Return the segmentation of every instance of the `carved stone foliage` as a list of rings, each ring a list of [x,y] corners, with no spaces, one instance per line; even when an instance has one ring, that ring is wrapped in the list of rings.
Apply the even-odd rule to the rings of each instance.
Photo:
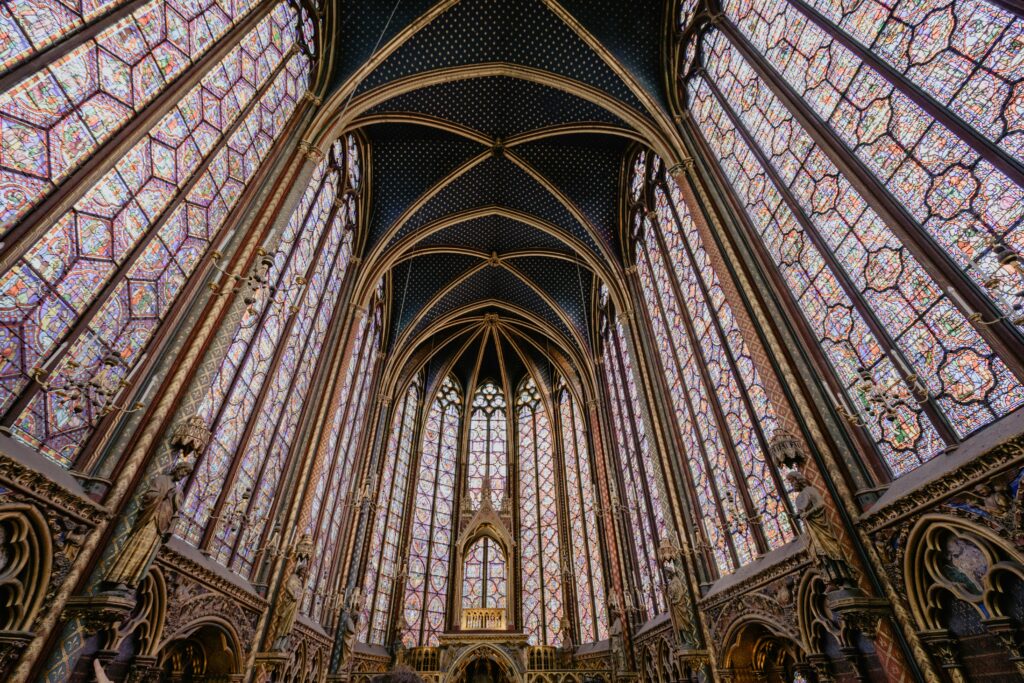
[[[164,627],[164,642],[188,631],[191,626],[212,618],[229,624],[237,634],[239,645],[244,651],[251,651],[255,646],[256,628],[266,604],[263,600],[203,566],[175,552],[165,545],[161,550],[156,561],[166,579],[168,597],[166,623]]]
[[[811,564],[806,552],[800,551],[750,578],[699,602],[698,611],[702,613],[712,642],[721,644],[736,624],[746,620],[756,619],[771,625],[775,631],[800,643],[795,601],[795,588],[801,576]]]

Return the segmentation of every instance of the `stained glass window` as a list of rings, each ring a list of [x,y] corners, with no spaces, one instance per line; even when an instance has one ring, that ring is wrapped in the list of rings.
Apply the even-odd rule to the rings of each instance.
[[[975,289],[992,297],[995,304],[1024,324],[1021,275],[993,288],[991,279],[1003,277],[1001,251],[1024,252],[1024,178],[1018,173],[1016,182],[991,163],[1005,157],[1015,164],[1024,161],[1024,119],[1019,102],[1021,94],[1020,44],[1024,39],[1024,21],[988,2],[971,0],[922,5],[906,1],[888,3],[863,2],[856,15],[847,14],[842,24],[863,41],[872,41],[871,54],[896,70],[870,66],[787,0],[751,4],[735,0],[724,3],[727,16],[780,76],[832,130],[842,144],[873,173],[912,218],[917,233],[928,238],[948,255],[950,265],[964,270]],[[904,91],[922,89],[951,109],[942,115],[965,121],[972,129],[959,136],[930,114]],[[821,0],[812,4],[835,18],[844,12],[840,2]],[[974,137],[998,142],[1000,147],[979,155]],[[908,76],[909,83],[892,83],[882,71],[901,82]],[[978,418],[966,418],[972,429]]]
[[[991,282],[1007,243],[1013,243],[1024,205],[1015,187],[880,76],[784,0],[765,3],[726,2],[727,15],[767,61],[760,71],[722,31],[710,30],[703,37],[707,73],[695,72],[686,89],[693,118],[729,181],[761,241],[818,339],[844,393],[839,399],[857,410],[892,473],[898,476],[1024,403],[1024,389],[978,331],[958,295],[946,291],[930,276],[893,224],[874,210],[874,198],[865,197],[836,165],[837,150],[821,146],[763,78],[775,68],[785,87],[829,123],[840,147],[845,143],[910,216],[911,229],[946,252],[977,283]],[[1005,298],[995,303],[1010,311],[1014,302]]]
[[[324,603],[331,593],[342,526],[347,514],[353,509],[359,493],[352,487],[357,448],[364,433],[382,334],[382,303],[377,296],[370,313],[359,320],[350,346],[343,377],[332,396],[329,410],[330,424],[317,446],[316,467],[319,474],[314,481],[306,530],[319,550],[311,557],[308,575],[308,589],[303,606],[304,612],[317,619],[324,618]]]
[[[377,489],[377,496],[363,591],[366,600],[366,612],[361,622],[360,640],[373,644],[384,645],[388,636],[392,600],[399,577],[398,554],[402,535],[406,496],[415,439],[420,392],[418,377],[410,385],[396,408],[380,474],[371,490]]]
[[[275,290],[243,309],[224,361],[196,413],[213,425],[211,443],[198,462],[185,499],[178,533],[194,544],[205,546],[214,558],[245,576],[249,575],[293,441],[312,376],[316,369],[351,257],[354,202],[335,201],[343,187],[344,144],[338,142],[316,171],[282,235],[274,241],[278,250],[267,257],[271,275],[277,274]],[[210,524],[215,510],[217,523]]]
[[[405,588],[403,643],[408,647],[437,645],[437,635],[444,630],[451,548],[456,465],[458,460],[459,433],[461,428],[462,400],[457,381],[449,375],[442,382],[424,423],[422,441],[423,445],[413,511],[412,528],[408,558],[408,576]]]
[[[492,539],[486,536],[477,540],[466,552],[463,574],[462,601],[463,609],[487,608],[492,609],[505,609],[507,601],[507,574],[506,557],[500,545]]]
[[[621,469],[621,504],[625,507],[629,520],[628,531],[631,535],[637,580],[638,606],[648,619],[665,610],[661,574],[654,551],[667,533],[658,473],[647,434],[646,401],[641,399],[633,368],[632,347],[628,345],[625,330],[611,308],[603,288],[602,331],[602,360],[610,405],[613,430]]]
[[[22,392],[30,392],[28,405],[14,421],[13,433],[62,464],[69,465],[93,431],[111,398],[92,388],[77,392],[68,387],[129,384],[151,341],[206,252],[219,240],[232,210],[270,152],[307,86],[309,59],[292,51],[298,18],[293,8],[280,2],[230,50],[122,157],[111,161],[109,170],[33,242],[27,243],[19,259],[0,279],[0,410],[8,411]],[[2,112],[46,125],[54,115],[24,108]],[[4,149],[21,149],[8,135],[33,136],[3,122]],[[30,384],[30,377],[46,363],[51,369],[48,388]],[[60,76],[85,89],[94,77],[87,70],[79,77],[72,69]],[[70,91],[29,97],[44,109]],[[44,82],[59,63],[37,76]],[[18,193],[2,193],[13,200]]]
[[[524,631],[533,645],[559,645],[563,619],[562,573],[558,519],[559,497],[555,479],[555,458],[551,424],[536,384],[530,377],[520,387],[516,401],[520,512],[521,599]]]
[[[470,506],[475,509],[480,506],[484,484],[488,480],[491,493],[491,504],[497,509],[506,492],[507,468],[507,444],[506,401],[501,388],[495,382],[487,381],[478,388],[472,404],[467,481],[467,493]]]
[[[725,574],[753,560],[761,552],[779,547],[794,537],[781,478],[766,456],[768,439],[778,426],[775,414],[707,254],[681,190],[655,155],[642,155],[635,167],[643,192],[634,192],[634,247],[637,272],[653,330],[655,342],[668,385],[679,432],[687,454],[688,467],[701,511],[700,523],[720,573]]]
[[[563,384],[559,391],[559,422],[566,487],[566,511],[569,527],[568,545],[572,550],[570,556],[572,575],[575,582],[577,615],[580,643],[597,642],[608,638],[608,618],[598,525],[597,498],[587,443],[584,418],[568,387]]]
[[[257,4],[249,0],[222,3],[205,0],[187,6],[165,0],[152,0],[0,94],[0,139],[4,150],[0,154],[0,236],[43,199],[110,138],[202,56]],[[33,3],[8,0],[0,5],[0,35],[14,40],[0,40],[0,68],[50,44],[88,18],[57,1]],[[262,40],[250,34],[243,41],[269,43],[274,26],[264,22]],[[282,4],[277,11],[285,15],[289,10]]]

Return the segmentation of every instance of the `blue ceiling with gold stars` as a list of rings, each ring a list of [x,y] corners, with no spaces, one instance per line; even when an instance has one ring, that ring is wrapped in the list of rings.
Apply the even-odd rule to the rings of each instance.
[[[528,365],[538,372],[538,359],[551,344],[584,355],[593,354],[593,305],[598,281],[622,275],[620,228],[623,162],[631,146],[645,139],[642,128],[668,112],[662,66],[670,3],[661,0],[419,0],[367,0],[342,3],[331,79],[367,143],[371,191],[364,258],[386,266],[390,280],[390,348],[414,348],[459,329],[458,340],[477,334],[473,352],[460,343],[439,343],[430,370],[473,356],[515,356],[508,366],[521,374]],[[505,333],[493,324],[494,315],[509,322]],[[512,343],[511,330],[522,337],[521,344]]]

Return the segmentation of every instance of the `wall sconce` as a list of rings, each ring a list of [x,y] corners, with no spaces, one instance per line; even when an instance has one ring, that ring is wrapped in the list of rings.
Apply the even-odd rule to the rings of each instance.
[[[219,264],[224,258],[222,252],[214,250],[211,254],[214,269],[223,275],[225,279],[235,284],[226,287],[218,281],[209,283],[210,290],[216,296],[232,293],[244,292],[243,303],[250,309],[259,301],[265,297],[269,299],[271,305],[284,306],[288,304],[289,294],[299,289],[300,294],[308,282],[301,276],[294,277],[291,286],[282,288],[272,284],[270,274],[274,261],[273,255],[261,247],[256,250],[257,259],[247,274],[230,272]],[[289,312],[293,314],[298,311],[298,304],[294,303],[288,306]]]
[[[991,235],[979,235],[975,233],[977,237],[972,246],[978,249],[968,265],[978,270],[984,261],[992,259],[996,262],[996,269],[984,279],[982,286],[1001,312],[994,320],[984,320],[981,312],[973,311],[956,291],[951,289],[950,294],[968,315],[968,319],[973,323],[989,327],[1004,320],[1015,326],[1024,326],[1024,265],[1017,253]]]
[[[53,392],[59,401],[77,415],[84,413],[87,407],[92,409],[91,423],[114,413],[129,414],[141,410],[145,404],[138,402],[128,405],[120,405],[115,402],[116,396],[130,383],[141,362],[132,371],[119,355],[109,351],[87,366],[70,359],[66,362],[66,372],[58,373],[54,376],[42,368],[36,368],[31,373],[32,379],[38,383],[44,391]]]

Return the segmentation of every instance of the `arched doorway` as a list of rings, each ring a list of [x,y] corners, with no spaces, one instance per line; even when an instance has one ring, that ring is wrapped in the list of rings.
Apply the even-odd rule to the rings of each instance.
[[[507,653],[492,645],[480,645],[462,653],[452,665],[445,679],[445,683],[521,683],[523,679],[520,673]]]
[[[719,666],[730,674],[731,680],[737,683],[784,683],[793,680],[794,667],[797,661],[805,659],[801,649],[793,638],[778,631],[773,625],[758,619],[748,619],[731,627],[725,639],[726,646],[722,650],[723,656]]]
[[[489,657],[481,657],[470,662],[467,666],[460,683],[512,683],[498,663]]]
[[[241,657],[236,638],[230,629],[215,621],[205,621],[185,630],[179,635],[170,639],[161,649],[158,656],[161,681],[217,683],[225,683],[235,680],[241,673]]]

